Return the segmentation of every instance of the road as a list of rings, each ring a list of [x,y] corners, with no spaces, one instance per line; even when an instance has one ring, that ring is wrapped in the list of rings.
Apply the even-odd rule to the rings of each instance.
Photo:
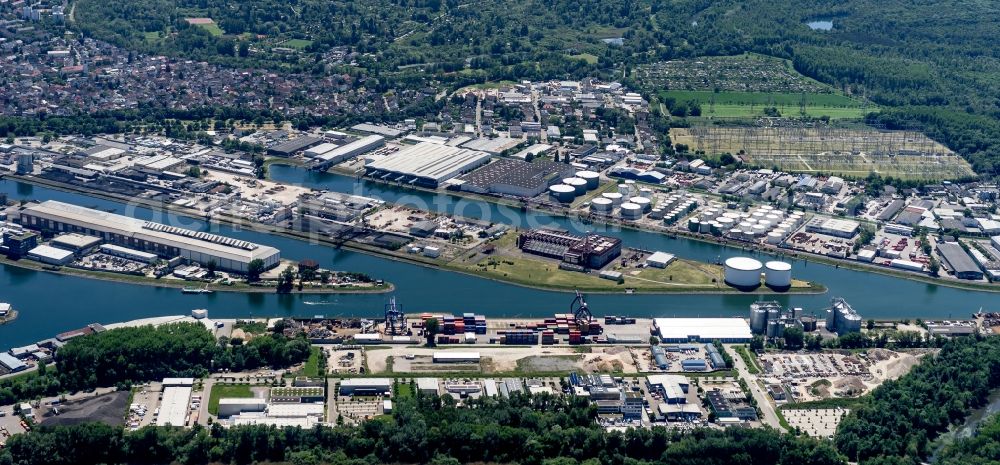
[[[775,408],[769,396],[757,382],[758,376],[750,373],[748,368],[741,357],[735,350],[732,345],[726,345],[725,350],[729,353],[733,360],[734,366],[739,376],[745,380],[754,398],[762,413],[762,422],[767,425],[779,430],[784,430],[779,421]]]

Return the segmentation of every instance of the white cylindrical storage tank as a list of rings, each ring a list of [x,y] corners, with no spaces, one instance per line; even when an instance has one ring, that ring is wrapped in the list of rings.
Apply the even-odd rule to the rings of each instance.
[[[768,228],[763,225],[759,224],[752,226],[752,232],[755,237],[760,237],[764,236],[768,229]]]
[[[768,230],[770,230],[775,225],[770,221],[766,220],[762,220],[757,223],[757,225],[762,226]]]
[[[639,205],[644,213],[649,211],[651,208],[651,203],[650,199],[641,196],[631,197],[630,202]]]
[[[587,181],[581,178],[573,177],[563,179],[562,183],[571,186],[575,189],[577,194],[584,194],[587,190]]]
[[[700,230],[700,220],[698,217],[694,217],[689,220],[688,227],[689,231],[694,232],[699,232]]]
[[[727,212],[723,214],[724,217],[736,220],[740,218],[740,214],[735,212]]]
[[[709,221],[710,228],[710,232],[711,234],[716,236],[721,235],[722,230],[719,223],[715,221],[711,221],[710,223]]]
[[[765,219],[773,224],[778,224],[781,220],[781,216],[777,215],[779,214],[769,213],[771,214],[766,215]]]
[[[733,228],[728,231],[728,236],[734,239],[742,239],[742,230],[741,230],[737,228]]]
[[[772,231],[772,233],[777,234],[783,239],[784,238],[788,235],[788,230],[781,228],[777,228]]]
[[[765,284],[773,288],[789,288],[791,285],[791,266],[789,263],[780,261],[768,261],[765,266]]]
[[[772,245],[776,245],[780,243],[782,239],[782,235],[777,232],[769,232],[766,236],[766,243]]]
[[[642,212],[642,207],[634,203],[630,202],[626,202],[621,205],[620,209],[621,217],[628,220],[636,220],[641,218]]]
[[[612,200],[604,197],[596,197],[591,202],[591,210],[594,212],[603,213],[607,213],[611,211],[613,207],[613,203]]]
[[[587,182],[587,189],[590,190],[597,188],[600,184],[600,174],[596,172],[587,170],[583,170],[576,173],[576,177],[583,179]]]
[[[624,196],[629,196],[630,194],[630,186],[626,184],[622,183],[618,184],[618,193],[622,194]]]
[[[611,200],[613,205],[617,206],[621,204],[623,200],[623,195],[618,192],[608,192],[602,194],[602,197]]]
[[[760,261],[747,257],[732,257],[725,261],[724,268],[725,282],[733,286],[744,288],[753,288],[760,285],[760,277],[763,266]]]
[[[769,212],[774,209],[772,208],[774,207],[767,205],[763,205],[761,206],[760,206],[759,210],[767,212]]]
[[[758,221],[761,220],[765,219],[765,218],[767,214],[764,212],[760,211],[756,211],[751,214],[751,218]]]
[[[738,224],[738,226],[741,230],[748,231],[752,229],[753,225],[754,224],[748,221],[743,221]]]
[[[723,230],[732,229],[735,224],[736,224],[732,218],[721,217],[716,220],[720,225]]]
[[[653,193],[652,189],[646,188],[640,188],[639,191],[638,196],[641,197],[651,200],[653,196]]]
[[[711,226],[710,222],[709,222],[702,220],[700,224],[699,232],[704,233],[709,233],[711,230]]]
[[[658,220],[663,218],[664,216],[664,211],[661,209],[657,208],[653,208],[649,214],[649,218]]]
[[[572,202],[576,196],[576,189],[572,186],[561,184],[557,184],[549,187],[550,194],[559,202],[568,203]]]

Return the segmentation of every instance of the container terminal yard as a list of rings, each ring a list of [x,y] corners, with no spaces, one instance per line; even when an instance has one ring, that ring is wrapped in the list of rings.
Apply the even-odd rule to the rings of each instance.
[[[403,303],[390,298],[380,319],[314,316],[310,318],[213,319],[207,310],[195,309],[188,315],[158,317],[119,323],[92,324],[0,354],[0,377],[19,376],[53,360],[59,349],[74,339],[124,327],[189,322],[203,324],[214,336],[247,341],[277,331],[287,336],[304,335],[314,349],[319,371],[304,377],[304,367],[244,373],[217,373],[203,379],[171,378],[134,387],[131,403],[121,401],[126,393],[104,388],[86,396],[73,394],[18,405],[19,411],[39,424],[63,424],[85,416],[132,430],[147,425],[173,426],[262,424],[308,428],[318,424],[355,423],[392,411],[393,399],[401,395],[449,395],[461,405],[463,399],[482,396],[510,396],[517,392],[584,396],[597,406],[600,423],[606,427],[665,425],[676,428],[792,425],[813,436],[827,438],[846,411],[840,408],[794,408],[794,404],[816,400],[855,397],[906,373],[929,349],[800,352],[776,350],[750,352],[747,347],[756,341],[779,341],[791,327],[822,340],[892,327],[894,331],[911,331],[923,337],[957,337],[992,332],[1000,318],[979,314],[973,320],[924,322],[920,325],[885,321],[863,328],[861,314],[843,299],[835,298],[823,309],[785,308],[777,302],[761,301],[749,307],[746,318],[637,318],[620,315],[594,316],[584,294],[577,293],[564,310],[545,318],[488,318],[480,314],[404,313]],[[14,406],[0,406],[0,425],[13,435],[27,431],[12,413]]]

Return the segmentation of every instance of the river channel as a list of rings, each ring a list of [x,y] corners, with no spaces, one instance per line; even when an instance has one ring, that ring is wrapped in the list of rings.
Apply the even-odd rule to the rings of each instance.
[[[390,294],[292,295],[217,293],[209,295],[184,295],[178,290],[94,280],[0,265],[0,301],[11,303],[20,313],[18,320],[0,327],[0,348],[23,345],[95,322],[107,323],[161,315],[184,314],[195,308],[206,308],[214,317],[284,316],[379,316]],[[392,282],[396,287],[394,294],[407,312],[475,312],[491,317],[532,317],[567,312],[572,297],[565,293],[532,289],[262,233],[163,213],[143,208],[3,179],[0,188],[12,200],[59,200],[178,226],[217,233],[280,248],[283,257],[295,260],[310,258],[331,269],[363,272]],[[785,305],[803,307],[808,314],[826,307],[833,296],[844,297],[867,318],[966,318],[978,309],[996,310],[1000,295],[945,287],[793,259],[793,277],[825,284],[830,292],[819,295],[779,295],[775,299]],[[361,181],[341,175],[311,172],[295,167],[272,165],[269,172],[273,180],[316,188],[381,198],[387,201],[525,227],[553,226],[578,231],[596,231],[620,237],[626,246],[667,251],[683,258],[712,261],[746,253],[737,249],[680,238],[673,239],[654,233],[582,224],[569,219],[440,194],[420,192]],[[594,295],[587,299],[595,315],[624,314],[635,316],[742,316],[748,313],[748,305],[760,295]]]

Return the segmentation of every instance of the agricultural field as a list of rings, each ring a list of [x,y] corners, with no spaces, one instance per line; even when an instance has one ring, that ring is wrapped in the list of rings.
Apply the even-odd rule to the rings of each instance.
[[[909,180],[944,180],[973,176],[974,172],[968,162],[946,147],[920,133],[912,131],[881,131],[873,129],[807,128],[719,127],[672,128],[670,135],[674,143],[686,145],[692,151],[701,151],[710,156],[728,153],[739,156],[750,165],[777,169],[790,172],[823,173],[859,178],[873,173]]]
[[[778,115],[765,113],[765,109],[776,109],[779,116],[792,117],[799,116],[820,117],[825,116],[831,119],[858,119],[868,113],[879,109],[862,102],[839,94],[823,93],[805,93],[801,94],[787,93],[740,92],[724,91],[692,91],[671,90],[659,92],[658,97],[661,102],[666,102],[667,108],[672,108],[674,104],[686,104],[690,102],[697,102],[701,109],[701,117],[727,118],[773,116]]]

